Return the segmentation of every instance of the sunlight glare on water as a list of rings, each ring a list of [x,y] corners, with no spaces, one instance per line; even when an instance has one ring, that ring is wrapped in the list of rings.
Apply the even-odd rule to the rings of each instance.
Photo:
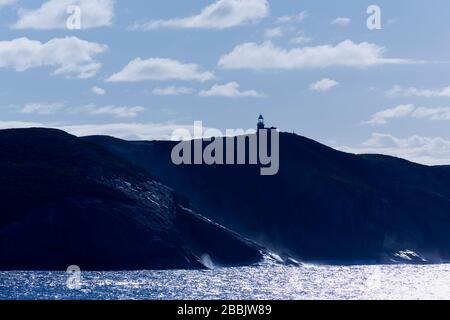
[[[83,272],[81,290],[70,290],[66,285],[67,277],[66,272],[0,272],[0,299],[178,299],[338,299],[450,299],[450,265],[386,265],[364,266],[331,266],[303,265],[299,267],[274,265],[234,268],[221,268],[212,270],[192,271],[183,270],[171,271],[103,272]]]

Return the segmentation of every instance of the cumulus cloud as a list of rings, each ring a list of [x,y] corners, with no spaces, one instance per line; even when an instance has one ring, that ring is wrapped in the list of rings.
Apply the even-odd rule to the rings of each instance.
[[[106,90],[100,87],[96,86],[95,86],[91,88],[91,92],[97,95],[104,95],[106,94]]]
[[[32,103],[28,103],[22,106],[13,105],[12,108],[17,110],[21,114],[50,115],[58,113],[62,113],[70,115],[78,114],[89,115],[107,115],[119,118],[129,118],[136,117],[137,115],[145,110],[142,106],[116,106],[112,105],[102,106],[98,106],[94,104],[90,104],[83,106],[68,106],[67,104],[59,102],[54,103],[46,102],[34,102]]]
[[[85,41],[75,37],[67,37],[65,38],[56,38],[44,43],[26,38],[20,38],[9,41],[0,41],[0,68],[12,68],[19,72],[22,72],[32,68],[43,67],[47,66],[56,68],[53,73],[55,75],[63,75],[70,78],[88,78],[94,76],[103,65],[95,60],[95,56],[105,51],[108,47],[101,44]]]
[[[345,27],[351,24],[351,19],[347,17],[339,17],[335,19],[330,23],[333,25],[342,26],[340,27]]]
[[[109,82],[135,82],[149,80],[160,80],[158,81],[171,80],[198,81],[203,82],[214,78],[214,73],[207,71],[202,71],[200,67],[196,64],[186,64],[176,60],[160,58],[152,58],[145,60],[138,58],[133,60],[119,72],[111,76],[106,80]]]
[[[411,104],[406,104],[408,105],[400,105],[393,108],[383,110],[378,112],[373,115],[372,116],[370,120],[366,121],[365,121],[361,124],[378,125],[382,125],[386,124],[388,120],[389,120],[397,118],[401,118],[409,115],[415,110],[415,106]]]
[[[67,28],[66,23],[71,14],[67,12],[69,6],[74,5],[78,6],[81,11],[81,29],[86,29],[111,25],[114,17],[114,0],[49,0],[36,9],[27,9],[21,8],[18,13],[19,17],[17,22],[12,27],[15,29],[36,29],[40,30],[63,29]]]
[[[15,106],[13,107],[18,108],[20,113],[27,114],[33,114],[48,115],[56,113],[64,107],[64,103],[57,103],[41,102],[38,102],[34,103],[29,103],[19,107],[20,106]]]
[[[311,84],[309,88],[312,91],[320,92],[324,92],[328,91],[339,84],[337,81],[331,79],[325,78],[317,82]]]
[[[151,30],[161,28],[194,28],[223,29],[255,22],[266,17],[269,13],[269,5],[267,0],[219,0],[203,9],[199,14],[184,18],[178,18],[166,20],[153,20],[142,23],[136,23],[131,29]]]
[[[165,87],[163,88],[159,87],[152,90],[152,94],[156,95],[165,96],[175,95],[188,94],[192,94],[194,91],[194,89],[187,87],[182,87],[168,86],[170,87]]]
[[[286,37],[290,36],[290,42],[297,45],[304,45],[312,40],[312,39],[306,36],[304,32],[304,31],[296,29],[295,27],[282,25],[266,29],[264,32],[264,37],[268,39],[276,38],[280,38],[286,36]]]
[[[308,17],[308,15],[307,11],[303,11],[295,15],[288,15],[282,16],[277,18],[277,22],[280,23],[287,23],[300,22],[304,20]]]
[[[405,118],[426,119],[435,121],[440,120],[450,120],[450,107],[417,107],[411,103],[407,105],[401,105],[375,113],[370,120],[363,122],[363,124],[378,125],[382,125],[386,124],[389,120],[397,118]]]
[[[311,68],[322,68],[334,66],[357,67],[366,67],[376,65],[418,63],[424,61],[415,61],[403,59],[384,58],[385,48],[366,42],[356,44],[349,40],[346,40],[334,46],[330,45],[325,45],[313,47],[309,47],[286,49],[275,46],[271,41],[267,41],[261,44],[253,43],[245,43],[237,46],[229,53],[221,57],[218,64],[221,68],[228,69],[252,69],[256,70],[273,69],[282,69],[289,70]]]
[[[433,108],[421,107],[417,107],[413,113],[410,115],[413,117],[421,119],[438,120],[450,120],[450,107],[439,107]]]
[[[104,106],[99,106],[92,104],[78,108],[74,109],[70,112],[75,113],[82,113],[90,115],[107,115],[119,118],[132,118],[137,116],[137,115],[145,110],[142,106],[116,106],[112,105]]]
[[[223,85],[215,85],[208,90],[200,91],[199,95],[203,97],[212,97],[217,96],[231,98],[240,98],[247,97],[260,98],[266,96],[254,90],[242,91],[239,90],[240,85],[236,82],[231,82]]]
[[[338,147],[342,151],[360,154],[383,154],[403,158],[418,163],[429,165],[450,165],[450,141],[439,137],[425,137],[416,135],[405,138],[398,138],[389,134],[373,133],[370,139],[365,142],[361,146],[355,147]]]
[[[420,97],[424,97],[428,98],[433,97],[450,97],[450,86],[444,87],[445,88],[433,89],[419,89],[414,87],[404,88],[398,85],[396,85],[391,89],[386,92],[387,96],[400,95],[409,97],[413,96]]]

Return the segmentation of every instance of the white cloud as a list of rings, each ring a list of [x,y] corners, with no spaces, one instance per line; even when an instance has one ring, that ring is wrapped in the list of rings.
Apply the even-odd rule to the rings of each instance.
[[[77,136],[106,135],[129,140],[171,140],[172,134],[176,129],[185,129],[191,132],[192,137],[194,137],[194,128],[192,124],[158,123],[112,123],[102,124],[98,123],[90,124],[77,124],[73,125],[50,123],[11,121],[0,121],[0,129],[23,128],[41,127],[42,128],[56,128]],[[212,128],[203,127],[204,132],[205,131]]]
[[[143,23],[136,23],[131,29],[151,30],[161,28],[195,28],[224,29],[250,23],[256,22],[261,19],[266,17],[269,13],[269,5],[267,0],[219,0],[203,9],[199,14],[184,18],[178,18],[166,20],[153,20]]]
[[[54,103],[44,102],[36,102],[34,103],[29,103],[22,106],[12,105],[11,107],[20,113],[25,114],[50,115],[60,112],[71,115],[77,114],[90,115],[108,115],[120,118],[129,118],[136,117],[137,115],[145,110],[142,106],[116,106],[112,105],[104,106],[98,106],[94,104],[90,104],[83,106],[69,106],[64,103],[58,102]]]
[[[102,66],[102,64],[93,60],[95,56],[105,51],[107,47],[101,44],[85,41],[75,37],[67,37],[65,38],[56,38],[44,43],[26,38],[20,38],[9,41],[0,41],[0,68],[12,68],[19,72],[22,72],[32,68],[43,67],[47,66],[56,68],[53,75],[63,75],[67,77],[86,78],[94,76]]]
[[[288,70],[310,68],[322,68],[334,66],[359,67],[366,67],[375,65],[392,64],[423,63],[423,61],[414,61],[402,59],[384,58],[385,48],[370,43],[364,42],[356,44],[349,40],[346,40],[334,46],[328,45],[288,49],[277,47],[269,40],[259,45],[255,43],[245,43],[237,46],[229,53],[221,57],[218,64],[221,68],[228,69],[252,69],[256,70],[273,69],[283,69]]]
[[[109,82],[135,82],[149,80],[158,80],[162,81],[167,80],[182,80],[187,81],[191,80],[203,82],[214,78],[214,73],[207,71],[201,71],[201,67],[196,64],[185,64],[176,60],[159,58],[152,58],[145,60],[140,59],[142,58],[138,58],[133,60],[119,72],[113,75],[106,80]]]
[[[307,18],[308,16],[308,15],[307,11],[303,11],[295,15],[287,15],[277,18],[277,22],[280,23],[285,23],[300,22]]]
[[[106,90],[100,87],[96,86],[95,86],[91,88],[91,92],[97,95],[104,95],[106,94]]]
[[[417,107],[413,113],[411,115],[412,117],[420,119],[439,120],[450,120],[450,107],[439,107],[433,108],[421,107]]]
[[[428,107],[417,107],[411,103],[407,105],[400,105],[390,109],[383,110],[372,115],[371,119],[362,123],[363,124],[378,125],[382,125],[386,124],[389,120],[397,118],[406,118],[406,117],[418,119],[426,119],[434,121],[439,120],[450,120],[450,107],[436,107],[432,108]]]
[[[120,118],[132,118],[138,116],[139,113],[145,111],[145,108],[138,106],[111,106],[113,105],[105,106],[98,106],[91,104],[72,110],[72,113],[85,113],[91,115],[108,115]]]
[[[194,91],[194,89],[186,87],[182,87],[168,86],[170,87],[159,88],[159,87],[152,90],[152,94],[156,95],[165,96],[175,95],[188,94],[192,94]]]
[[[271,28],[266,29],[264,32],[264,37],[268,39],[284,37],[285,36],[287,36],[291,37],[290,42],[295,44],[298,45],[303,45],[311,41],[312,39],[306,36],[304,32],[304,31],[296,29],[295,27],[291,26],[287,26],[281,25],[283,26],[278,26]]]
[[[15,108],[19,108],[19,112],[25,114],[33,114],[48,115],[56,113],[64,107],[64,103],[54,103],[42,102],[38,102],[36,103],[29,103],[21,107],[13,106]]]
[[[398,85],[395,85],[394,87],[387,91],[386,90],[386,95],[388,96],[392,96],[400,94],[402,91],[402,87]]]
[[[138,140],[170,140],[173,132],[178,129],[188,127],[188,126],[173,124],[143,123],[112,123],[108,124],[86,124],[78,125],[62,126],[59,128],[63,130],[78,136],[101,135],[107,135],[123,139]]]
[[[159,123],[111,123],[107,124],[92,124],[70,125],[59,126],[58,128],[65,131],[73,134],[77,136],[102,135],[106,135],[129,140],[171,140],[173,132],[180,129],[184,129],[190,132],[192,137],[201,138],[201,136],[195,136],[196,132],[194,128],[193,124],[160,123]],[[204,132],[212,128],[203,127],[203,132]]]
[[[202,91],[198,94],[201,96],[206,97],[220,96],[221,97],[236,98],[249,97],[258,98],[266,96],[253,90],[245,91],[240,91],[239,89],[240,85],[236,82],[231,82],[223,85],[214,85],[211,89]]]
[[[37,122],[14,121],[0,121],[0,130],[9,129],[16,129],[29,128],[40,127],[44,127],[46,126],[41,123]]]
[[[311,84],[309,88],[311,91],[324,92],[328,91],[339,84],[337,81],[330,79],[326,78]]]
[[[276,27],[274,28],[270,28],[265,30],[265,34],[264,32],[265,37],[270,38],[282,37],[283,35],[283,31],[281,27]]]
[[[398,138],[389,134],[373,133],[371,138],[358,147],[338,147],[342,151],[360,154],[383,154],[403,158],[418,163],[429,165],[450,165],[450,141],[439,137],[424,137],[416,135],[405,138]]]
[[[450,86],[438,89],[418,89],[414,87],[404,88],[398,85],[396,85],[391,89],[389,90],[385,93],[389,96],[396,95],[400,95],[409,97],[413,96],[420,97],[424,97],[428,98],[433,97],[450,97]]]
[[[351,19],[347,17],[339,17],[335,19],[330,23],[333,25],[337,25],[342,27],[346,27],[347,26],[351,23]]]
[[[400,105],[393,108],[383,110],[378,112],[373,115],[372,115],[371,119],[362,123],[363,124],[378,125],[382,125],[386,124],[388,120],[398,118],[402,118],[409,115],[415,110],[415,106],[411,104],[407,104],[409,105]]]
[[[301,32],[300,35],[297,36],[291,39],[290,42],[299,45],[304,45],[308,43],[312,40],[310,37],[305,36],[303,32]]]
[[[0,7],[13,5],[14,4],[18,1],[16,0],[0,0]]]
[[[19,19],[12,27],[16,29],[36,29],[40,30],[61,29],[66,29],[66,23],[71,14],[67,14],[67,10],[70,5],[76,5],[80,7],[81,11],[81,28],[86,29],[111,25],[114,17],[114,0],[49,0],[41,5],[39,9],[25,9],[21,8],[18,13]]]

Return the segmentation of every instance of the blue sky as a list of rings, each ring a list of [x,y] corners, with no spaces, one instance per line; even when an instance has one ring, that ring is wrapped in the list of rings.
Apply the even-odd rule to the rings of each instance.
[[[448,22],[449,2],[445,0],[417,1],[398,0],[394,1],[256,0],[207,0],[188,1],[176,0],[154,1],[70,0],[46,1],[0,0],[0,93],[1,109],[0,128],[39,126],[58,127],[78,135],[107,134],[129,139],[167,138],[175,127],[191,125],[200,119],[207,126],[221,129],[254,127],[258,114],[263,113],[268,123],[284,131],[293,131],[336,148],[352,152],[373,152],[390,154],[427,164],[450,164],[450,26]],[[381,8],[381,30],[368,30],[366,8],[373,3]],[[81,30],[70,30],[66,28],[67,8],[76,4],[81,10]]]

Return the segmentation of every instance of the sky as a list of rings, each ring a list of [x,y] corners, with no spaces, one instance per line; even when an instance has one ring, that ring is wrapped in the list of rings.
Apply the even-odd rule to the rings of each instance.
[[[202,121],[204,127],[221,129],[254,128],[259,114],[263,114],[268,125],[278,127],[280,131],[294,132],[341,150],[357,153],[384,153],[429,165],[450,164],[450,26],[449,22],[450,2],[446,0],[345,1],[305,0],[167,0],[163,1],[141,0],[126,1],[112,0],[0,0],[0,128],[31,127],[56,127],[77,135],[107,134],[126,139],[168,139],[175,128],[192,126],[195,121]],[[380,10],[381,29],[369,29],[367,8],[375,4]]]

